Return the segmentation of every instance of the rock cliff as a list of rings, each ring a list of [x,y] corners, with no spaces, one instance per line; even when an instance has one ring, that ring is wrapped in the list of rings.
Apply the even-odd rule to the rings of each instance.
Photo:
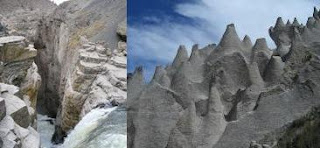
[[[36,110],[37,96],[41,81],[40,75],[38,73],[38,69],[34,61],[38,51],[32,47],[34,46],[28,44],[26,38],[19,36],[7,36],[5,37],[0,37],[0,59],[1,63],[0,76],[0,91],[1,89],[0,104],[0,147],[8,148],[17,147],[39,147],[40,143],[39,136],[35,129],[36,127]]]
[[[23,123],[22,128],[28,129],[32,127],[36,128],[36,114],[41,113],[56,118],[54,123],[56,127],[55,133],[52,139],[53,143],[62,143],[63,139],[87,113],[93,109],[101,107],[110,108],[114,106],[124,106],[126,99],[127,84],[126,75],[126,45],[126,0],[74,0],[66,2],[58,6],[48,0],[0,0],[0,82],[18,87],[19,91],[12,93],[12,98],[20,97],[20,108],[25,109],[22,111],[17,107],[17,116],[24,116],[28,118],[14,120],[19,125]],[[1,116],[10,116],[15,119],[14,114],[5,114],[2,110],[15,110],[1,105]],[[13,140],[10,134],[9,140],[17,142],[18,147],[24,147],[23,142],[19,145],[18,139],[22,140],[25,136],[21,137],[15,133],[17,138]],[[1,100],[2,104],[6,104],[9,101]],[[37,138],[36,144],[39,145],[39,135]],[[20,115],[22,112],[29,115]],[[26,108],[29,112],[24,112]],[[39,146],[30,146],[33,148]]]
[[[126,1],[122,0],[117,1],[93,0],[89,1],[85,0],[78,0],[76,1],[69,1],[60,5],[54,12],[47,17],[41,20],[39,26],[35,40],[35,46],[39,52],[35,62],[39,65],[40,74],[43,80],[39,95],[39,111],[43,112],[57,118],[56,132],[53,139],[57,143],[62,142],[62,137],[76,125],[82,117],[92,109],[104,104],[120,105],[126,100],[126,34]]]
[[[253,45],[248,35],[240,39],[233,24],[229,24],[219,44],[209,45],[201,49],[195,44],[189,57],[185,46],[180,46],[177,54],[172,64],[165,67],[157,67],[153,78],[149,84],[144,82],[142,68],[137,68],[128,81],[128,148],[137,148],[230,148],[267,147],[281,147],[278,143],[279,139],[265,140],[267,136],[278,134],[279,129],[286,129],[290,123],[306,115],[312,108],[320,103],[319,96],[320,89],[318,85],[320,81],[319,77],[320,49],[319,43],[320,33],[320,22],[318,10],[315,8],[314,16],[310,17],[306,25],[302,25],[296,20],[292,23],[285,24],[279,17],[275,26],[270,28],[270,35],[278,47],[272,50],[268,47],[265,38],[257,39]]]

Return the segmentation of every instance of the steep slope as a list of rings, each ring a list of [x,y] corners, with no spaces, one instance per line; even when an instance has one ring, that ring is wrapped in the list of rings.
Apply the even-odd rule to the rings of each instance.
[[[210,45],[199,50],[196,44],[192,49],[190,58],[184,46],[180,46],[177,55],[172,64],[164,68],[158,67],[151,82],[147,85],[143,81],[142,69],[138,67],[128,81],[128,147],[133,148],[213,148],[231,148],[238,147],[245,148],[249,147],[251,141],[258,141],[280,129],[285,128],[287,124],[303,116],[313,107],[320,103],[319,96],[320,90],[318,86],[320,80],[318,76],[320,72],[318,67],[319,61],[320,15],[316,9],[313,17],[309,18],[306,26],[301,25],[295,20],[293,24],[284,25],[282,19],[278,18],[276,25],[270,28],[270,34],[277,46],[276,50],[269,49],[265,39],[257,39],[253,46],[248,35],[242,40],[238,37],[234,24],[228,25],[225,33],[217,46]],[[273,142],[267,144],[275,146]]]
[[[12,35],[16,35],[23,36],[32,41],[36,34],[36,30],[37,30],[39,24],[39,20],[43,17],[51,13],[57,6],[53,3],[51,1],[45,0],[1,0],[0,3],[0,21],[7,29],[9,34]]]
[[[126,100],[126,93],[127,89],[126,78],[126,0],[74,0],[66,2],[58,6],[48,0],[0,0],[0,37],[4,36],[14,38],[19,37],[25,44],[12,43],[8,44],[0,38],[1,62],[0,76],[2,82],[19,86],[21,91],[16,95],[22,99],[26,100],[26,106],[34,110],[30,116],[30,124],[35,127],[36,125],[36,113],[40,113],[54,118],[55,130],[52,140],[55,143],[62,143],[63,139],[87,113],[100,107],[111,108],[115,106],[122,106]],[[119,129],[125,127],[124,118],[125,114],[121,114],[119,122]],[[104,132],[105,128],[97,127],[97,131]],[[113,120],[113,118],[107,119],[100,119],[105,121]],[[99,142],[94,139],[92,139],[95,145]],[[38,80],[40,74],[42,81]],[[46,125],[44,120],[41,125]],[[91,139],[90,135],[95,133],[88,133]],[[45,142],[50,145],[48,141]]]
[[[57,125],[55,134],[53,140],[58,143],[62,142],[62,137],[77,124],[82,117],[92,109],[102,104],[118,104],[126,101],[126,29],[126,1],[122,0],[117,1],[109,0],[76,0],[63,3],[51,14],[48,17],[41,20],[37,33],[35,45],[39,52],[36,62],[39,66],[41,76],[43,80],[42,86],[39,95],[39,103],[38,110],[52,117],[57,117]]]

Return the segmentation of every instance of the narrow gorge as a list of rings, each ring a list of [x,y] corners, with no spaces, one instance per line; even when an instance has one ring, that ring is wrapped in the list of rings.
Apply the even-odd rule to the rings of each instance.
[[[36,148],[41,147],[48,148],[55,147],[70,148],[93,147],[125,147],[126,139],[126,113],[125,104],[127,95],[126,46],[126,0],[74,0],[65,2],[58,6],[49,0],[0,0],[0,7],[0,89],[1,93],[0,102],[1,117],[0,122],[0,147],[7,148]]]
[[[142,68],[138,67],[133,74],[129,74],[128,83],[128,148],[135,148],[253,148],[318,147],[319,135],[319,127],[320,63],[320,12],[315,7],[313,16],[309,17],[306,25],[301,24],[295,19],[286,23],[279,17],[274,27],[269,28],[269,33],[276,45],[276,49],[269,49],[265,38],[256,39],[254,45],[248,35],[241,40],[236,31],[236,25],[229,24],[219,44],[211,44],[200,49],[198,45],[193,45],[190,57],[185,46],[181,45],[173,62],[165,67],[158,66],[150,83],[145,82]]]

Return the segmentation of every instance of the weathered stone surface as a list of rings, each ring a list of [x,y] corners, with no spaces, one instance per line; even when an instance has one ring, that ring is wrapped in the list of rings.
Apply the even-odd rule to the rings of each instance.
[[[0,44],[11,43],[17,43],[21,42],[25,40],[25,37],[19,36],[9,36],[5,37],[1,37],[0,40]]]
[[[2,98],[0,98],[0,122],[6,115],[6,111],[5,100]]]
[[[124,40],[126,40],[127,34],[127,21],[125,20],[126,21],[122,21],[118,26],[117,30],[117,34]]]
[[[29,135],[30,133],[31,132],[27,129],[23,128],[20,126],[16,124],[15,123],[14,133],[18,136],[16,137],[20,137],[22,139]]]
[[[4,137],[12,130],[14,130],[15,124],[15,123],[11,116],[7,116],[2,120],[0,122],[0,137]]]
[[[10,115],[14,120],[17,124],[25,128],[29,126],[30,124],[30,118],[29,114],[28,109],[24,101],[23,101],[19,98],[13,95],[6,93],[5,93],[0,96],[5,98],[6,107],[7,111],[7,115]]]
[[[34,58],[37,54],[37,50],[32,47],[31,45],[27,47],[26,46],[26,40],[24,37],[18,36],[10,36],[6,37],[0,37],[0,44],[4,44],[3,45],[0,49],[1,55],[1,61],[6,63],[13,62],[22,61],[27,59]]]
[[[2,37],[6,35],[8,33],[6,32],[7,30],[5,27],[5,25],[4,27],[0,21],[0,37]],[[0,45],[1,45],[1,44],[0,43]]]
[[[6,105],[7,115],[0,122],[0,138],[2,141],[2,147],[7,148],[11,148],[15,147],[20,148],[20,147],[24,148],[39,147],[40,145],[39,140],[40,142],[40,138],[39,136],[31,139],[29,138],[31,134],[36,135],[37,135],[37,132],[29,126],[30,124],[30,119],[29,112],[25,103],[19,98],[9,93],[16,92],[16,88],[17,87],[8,85],[5,87],[0,87],[5,91],[1,93],[1,97],[3,97],[5,101]],[[6,86],[3,84],[1,84],[1,86]]]
[[[7,103],[9,108],[9,113],[17,124],[25,128],[36,125],[36,109],[41,112],[57,118],[57,136],[59,140],[71,129],[78,123],[78,121],[92,109],[105,104],[110,105],[121,106],[125,104],[126,100],[127,83],[126,76],[126,57],[127,51],[126,36],[126,1],[122,0],[96,0],[90,1],[84,0],[70,1],[63,4],[59,7],[46,0],[30,0],[26,1],[8,0],[4,0],[0,2],[0,22],[6,26],[6,37],[0,39],[0,73],[1,77],[0,82],[7,84],[12,84],[20,88],[18,92],[13,93],[3,92],[1,97],[8,98],[13,98]],[[39,147],[37,136],[30,135],[31,131],[29,128],[29,134],[26,136],[20,133],[15,135],[19,140],[14,141],[13,145],[19,145],[19,147]],[[0,28],[0,36],[4,29]],[[34,45],[26,46],[30,43],[34,43]],[[38,73],[38,67],[41,77],[41,79]],[[17,97],[21,98],[19,102]]]
[[[28,127],[29,134],[24,137],[21,142],[22,144],[21,148],[34,148],[32,147],[36,148],[40,147],[40,137],[36,130],[31,127]]]
[[[50,13],[53,9],[57,7],[53,2],[45,0],[30,0],[26,1],[12,0],[2,0],[0,3],[0,20],[2,24],[6,27],[6,34],[4,35],[16,35],[23,36],[29,39],[29,40],[33,40],[34,36],[35,36],[39,21],[42,17]]]
[[[34,63],[32,63],[32,66],[27,70],[27,74],[25,79],[20,88],[21,89],[20,94],[23,94],[23,98],[26,98],[30,103],[28,106],[32,107],[35,111],[36,109],[37,99],[38,91],[40,87],[41,82],[41,78],[38,72],[38,68],[36,64]]]
[[[279,130],[286,130],[289,123],[305,115],[312,107],[320,105],[320,90],[319,83],[320,65],[319,38],[320,26],[319,13],[315,11],[313,18],[309,18],[306,26],[301,25],[296,18],[293,23],[288,22],[285,26],[282,18],[278,18],[275,27],[270,28],[270,35],[278,47],[273,51],[268,47],[265,39],[261,38],[253,45],[248,35],[241,41],[236,33],[234,24],[228,25],[219,45],[198,49],[195,45],[189,58],[187,52],[183,46],[179,48],[178,53],[172,64],[164,69],[157,66],[153,79],[147,85],[143,80],[142,69],[138,68],[128,79],[128,148],[135,148],[213,148],[232,148],[236,147],[247,148],[263,148],[276,147],[273,143],[277,143],[277,139],[267,139],[270,137],[279,136]]]
[[[73,128],[78,121],[91,110],[95,107],[104,104],[112,104],[116,105],[123,104],[126,99],[126,57],[120,52],[116,54],[110,56],[106,55],[106,52],[99,52],[104,51],[105,48],[100,45],[84,43],[85,44],[84,49],[80,50],[79,58],[72,76],[67,79],[71,80],[67,83],[62,104],[63,106],[61,116],[62,119],[61,124],[62,130],[66,132]],[[126,49],[118,49],[119,51],[126,51]]]

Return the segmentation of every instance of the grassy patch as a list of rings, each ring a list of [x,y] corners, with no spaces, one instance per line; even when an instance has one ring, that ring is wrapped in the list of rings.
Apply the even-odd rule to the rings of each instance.
[[[68,43],[69,48],[74,48],[79,45],[80,41],[80,37],[82,36],[86,36],[88,38],[92,37],[99,32],[104,28],[104,22],[100,20],[98,21],[96,21],[87,27],[79,28],[81,29],[76,30],[74,34],[70,37],[69,44]]]
[[[312,109],[312,111],[304,117],[300,119],[294,121],[291,125],[286,131],[283,136],[279,139],[277,147],[282,148],[319,148],[320,146],[320,107],[315,107],[317,108]]]

